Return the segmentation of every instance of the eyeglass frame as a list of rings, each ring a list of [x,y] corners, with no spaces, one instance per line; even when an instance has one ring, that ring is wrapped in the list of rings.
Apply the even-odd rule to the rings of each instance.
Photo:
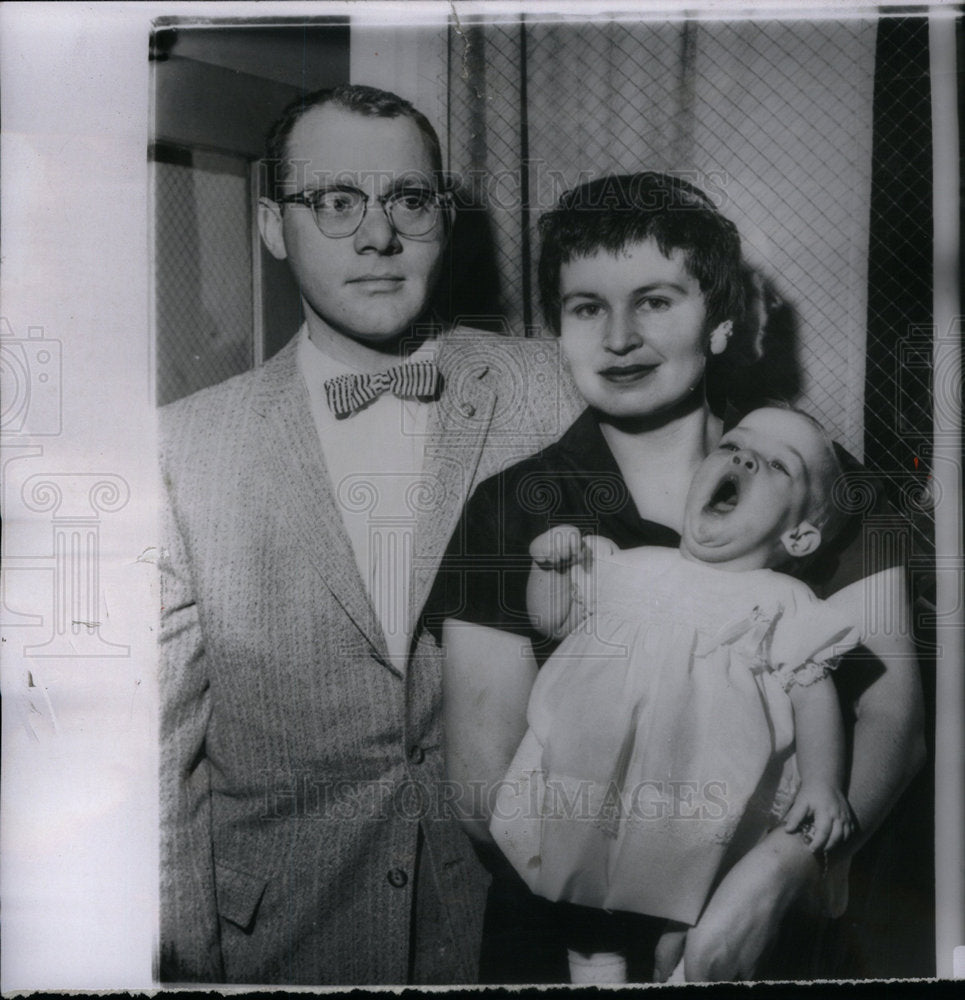
[[[304,190],[273,199],[279,206],[290,204],[302,205],[311,209],[312,216],[318,229],[327,239],[342,239],[354,236],[361,228],[365,220],[370,203],[373,199],[365,192],[353,185],[345,184],[337,184],[326,187]],[[325,232],[321,226],[312,196],[338,191],[360,195],[362,202],[362,209],[357,223],[351,231],[335,236]],[[438,221],[423,233],[416,235],[409,235],[399,230],[388,211],[387,202],[402,197],[408,192],[416,191],[430,195],[436,202],[439,207],[444,227],[452,218],[452,200],[449,192],[419,186],[405,186],[393,190],[373,200],[379,204],[388,223],[394,233],[408,239],[419,240],[429,235],[438,226]]]

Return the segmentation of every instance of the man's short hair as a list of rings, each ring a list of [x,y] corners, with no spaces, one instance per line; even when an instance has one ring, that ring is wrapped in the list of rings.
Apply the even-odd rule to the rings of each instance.
[[[540,218],[541,247],[538,270],[541,302],[545,320],[554,333],[560,333],[560,272],[563,264],[602,251],[617,253],[651,238],[668,258],[676,250],[683,253],[687,269],[698,282],[707,306],[708,330],[726,320],[739,320],[743,309],[740,238],[736,226],[723,216],[701,190],[683,179],[652,171],[628,175],[612,175],[586,183],[563,194],[556,207]]]
[[[287,147],[289,138],[297,122],[309,111],[329,105],[364,117],[389,118],[406,117],[414,122],[425,140],[434,172],[438,181],[442,174],[442,155],[438,136],[427,118],[408,101],[391,92],[360,84],[347,84],[308,93],[292,101],[268,133],[264,163],[266,170],[266,190],[273,199],[281,194],[281,186],[287,178],[290,164]]]

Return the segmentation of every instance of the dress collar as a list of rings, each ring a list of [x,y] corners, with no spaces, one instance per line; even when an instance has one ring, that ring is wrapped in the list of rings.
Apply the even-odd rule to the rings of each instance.
[[[642,518],[637,510],[622,473],[612,452],[603,435],[596,413],[589,406],[578,417],[560,439],[557,446],[565,461],[573,471],[587,475],[599,474],[623,485],[627,501],[611,514],[632,537],[653,539],[642,544],[679,545],[680,536],[677,531],[667,526]]]

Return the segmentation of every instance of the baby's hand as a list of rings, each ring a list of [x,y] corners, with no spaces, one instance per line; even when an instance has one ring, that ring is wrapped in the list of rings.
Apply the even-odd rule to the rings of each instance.
[[[791,833],[801,830],[812,852],[829,851],[850,837],[854,831],[855,826],[850,806],[843,792],[835,786],[827,783],[804,781],[800,788],[794,802],[785,819],[785,828]]]
[[[595,610],[595,574],[592,570],[595,558],[616,551],[616,545],[601,536],[582,537],[578,527],[562,524],[546,531],[532,542],[529,549],[533,564],[527,585],[527,608],[532,626],[541,634],[551,638],[564,638]]]
[[[583,565],[586,555],[584,540],[579,529],[571,525],[561,525],[552,528],[537,537],[531,544],[529,550],[531,557],[540,569],[564,572],[574,565]]]
[[[578,528],[571,525],[561,525],[550,529],[537,537],[530,545],[529,553],[539,569],[553,571],[562,573],[574,568],[589,570],[596,558],[614,553],[617,549],[616,545],[607,538],[597,535],[582,536]]]
[[[611,555],[617,551],[617,547],[615,543],[603,536],[595,535],[589,535],[584,538],[584,552],[583,565],[587,568],[593,565],[597,558],[604,557]]]

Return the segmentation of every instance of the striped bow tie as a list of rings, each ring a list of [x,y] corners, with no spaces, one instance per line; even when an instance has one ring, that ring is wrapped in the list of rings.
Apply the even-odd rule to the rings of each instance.
[[[401,398],[416,398],[424,401],[434,398],[440,390],[441,374],[433,361],[421,361],[402,364],[377,374],[346,374],[329,379],[324,384],[328,405],[337,418],[344,418],[356,412],[384,393],[390,392]]]

